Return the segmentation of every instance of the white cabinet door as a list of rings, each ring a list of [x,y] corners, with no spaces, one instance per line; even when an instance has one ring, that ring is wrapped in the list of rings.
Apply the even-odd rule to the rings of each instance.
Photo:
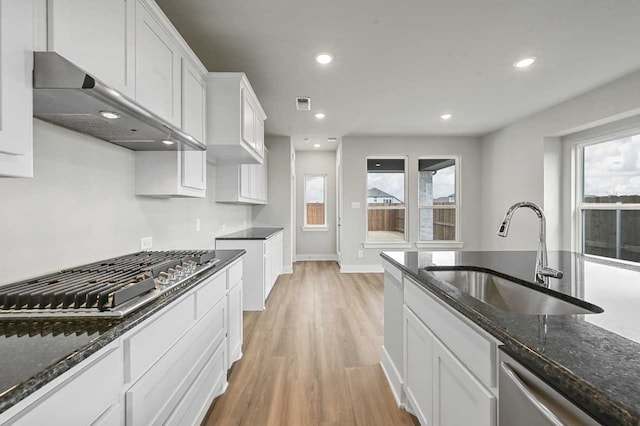
[[[242,289],[242,280],[234,285],[234,287],[230,289],[227,295],[228,311],[229,318],[228,323],[228,346],[229,362],[227,368],[230,368],[233,363],[241,358],[242,354],[243,328]]]
[[[252,174],[250,165],[242,164],[240,167],[240,197],[247,198],[251,198],[251,176]]]
[[[241,113],[242,133],[242,140],[251,146],[254,150],[256,149],[255,134],[255,127],[256,113],[250,98],[245,89],[243,87],[242,92],[242,109]]]
[[[104,82],[134,98],[134,47],[135,0],[49,0],[47,13],[48,19],[48,50],[56,52]]]
[[[142,2],[138,0],[136,10],[135,53],[135,76],[136,100],[156,114],[176,125],[181,127],[181,55],[174,41],[167,31],[159,24],[146,8]]]
[[[438,339],[433,339],[433,426],[452,426],[472,424],[479,426],[496,426],[496,398]]]
[[[186,58],[182,58],[182,129],[206,146],[205,135],[205,106],[206,102],[205,97],[205,83],[200,75],[189,62]]]
[[[255,149],[258,154],[262,156],[264,151],[264,123],[261,117],[256,114],[255,123]]]
[[[0,5],[0,176],[23,177],[33,177],[33,171],[33,103],[32,80],[34,37],[34,10],[32,1],[18,0],[1,0]]]
[[[182,129],[202,143],[206,145],[205,138],[205,90],[204,82],[199,74],[189,62],[186,58],[182,58]],[[206,189],[206,151],[184,151],[182,154],[182,165],[181,183],[183,187],[203,190]]]
[[[403,311],[404,355],[404,367],[403,378],[407,400],[414,413],[422,425],[432,425],[433,387],[433,365],[432,361],[433,355],[434,337],[430,331],[408,307],[404,306]]]
[[[267,298],[271,290],[272,286],[273,272],[272,273],[273,265],[273,238],[264,241],[264,269],[263,280],[265,299]]]

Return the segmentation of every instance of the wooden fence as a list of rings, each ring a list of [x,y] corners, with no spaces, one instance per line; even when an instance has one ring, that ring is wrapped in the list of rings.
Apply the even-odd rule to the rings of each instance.
[[[433,209],[433,240],[437,240],[452,241],[456,239],[455,230],[456,219],[455,214],[456,213],[455,209]]]
[[[307,219],[307,225],[327,225],[324,223],[325,215],[325,207],[324,203],[307,203],[306,207],[307,209],[306,213]]]
[[[405,228],[404,224],[405,222],[405,209],[373,209],[368,211],[368,231],[385,231],[404,232]],[[392,206],[395,204],[372,203],[368,206]]]

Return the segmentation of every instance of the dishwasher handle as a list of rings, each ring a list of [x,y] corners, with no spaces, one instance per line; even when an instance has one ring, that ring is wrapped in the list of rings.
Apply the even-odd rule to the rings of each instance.
[[[508,379],[514,383],[516,387],[527,399],[536,410],[551,424],[557,426],[566,426],[544,403],[540,401],[521,379],[508,363],[501,361],[500,366]]]

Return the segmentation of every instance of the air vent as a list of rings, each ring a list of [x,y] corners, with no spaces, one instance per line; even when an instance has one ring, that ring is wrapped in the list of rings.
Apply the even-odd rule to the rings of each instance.
[[[307,97],[297,97],[295,98],[296,104],[296,109],[302,111],[310,111],[311,109],[311,98]]]

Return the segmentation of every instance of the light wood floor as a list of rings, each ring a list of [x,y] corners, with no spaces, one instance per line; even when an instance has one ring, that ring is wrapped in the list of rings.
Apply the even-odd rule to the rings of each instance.
[[[380,350],[383,340],[383,274],[340,274],[336,262],[300,262],[294,265],[293,275],[282,275],[273,289],[263,312],[244,312],[244,357],[233,366],[227,391],[215,401],[205,425],[414,425],[418,422],[404,410],[398,409],[379,364]]]

